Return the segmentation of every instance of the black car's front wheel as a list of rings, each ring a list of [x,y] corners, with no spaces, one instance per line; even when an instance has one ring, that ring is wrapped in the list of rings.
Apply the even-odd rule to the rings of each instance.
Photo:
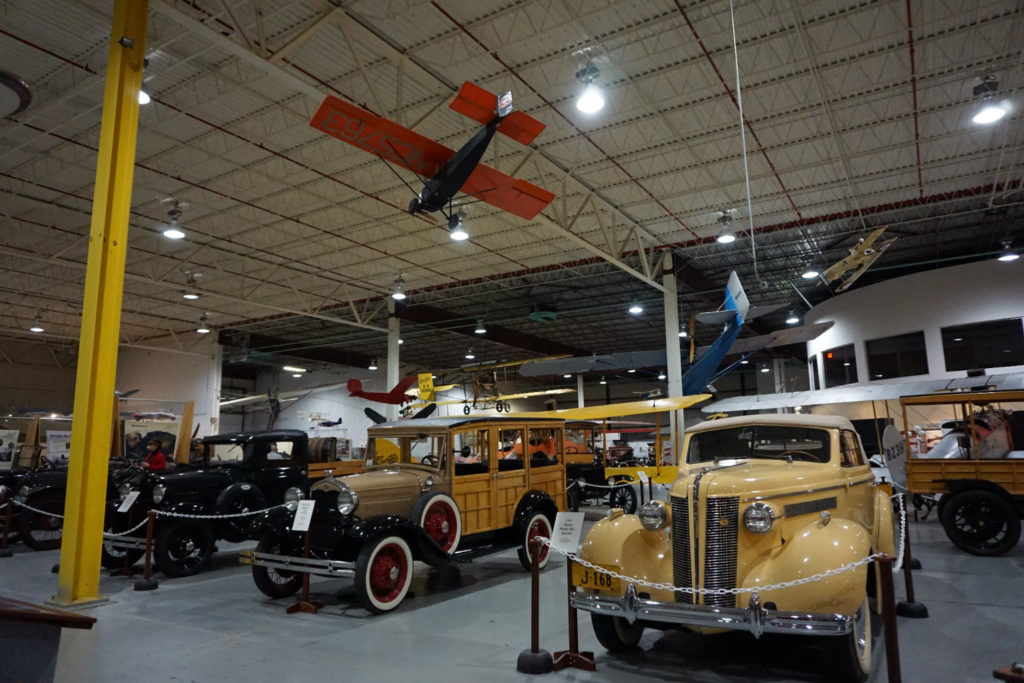
[[[591,616],[593,629],[598,640],[609,652],[620,652],[635,647],[639,642],[643,634],[644,627],[637,624],[629,624],[624,618],[592,613]]]
[[[181,577],[194,575],[203,569],[213,556],[214,539],[208,525],[200,521],[188,520],[175,520],[163,525],[156,536],[154,548],[154,558],[157,566],[167,577]]]
[[[396,609],[406,597],[412,580],[413,566],[413,555],[406,541],[398,535],[381,537],[365,545],[360,552],[355,565],[355,586],[357,598],[362,605],[371,612],[379,614]]]
[[[302,574],[266,566],[252,565],[252,574],[254,582],[259,590],[268,597],[275,599],[287,597],[296,593],[302,586]],[[269,532],[262,535],[255,549],[256,553],[282,554],[282,547],[277,535]]]
[[[104,536],[101,552],[101,567],[110,570],[115,570],[133,566],[145,553],[144,549],[122,547],[115,544],[117,539]],[[104,534],[111,534],[121,533],[130,528],[130,516],[125,514],[119,514],[114,511],[108,511],[107,520],[104,526]],[[139,541],[138,537],[130,536],[122,536],[121,541]],[[117,503],[111,504],[116,508]]]
[[[949,539],[960,549],[977,556],[994,556],[1004,554],[1016,545],[1021,535],[1021,523],[1019,513],[1010,502],[995,492],[981,489],[975,489],[953,494],[940,508],[940,521]]]
[[[64,506],[65,502],[65,491],[47,490],[28,497],[25,503],[27,507],[21,510],[18,520],[18,529],[22,542],[28,547],[34,550],[51,550],[61,547]]]

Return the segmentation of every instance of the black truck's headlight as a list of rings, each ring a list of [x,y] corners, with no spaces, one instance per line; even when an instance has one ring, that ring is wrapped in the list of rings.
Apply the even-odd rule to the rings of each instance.
[[[768,504],[761,502],[756,502],[749,505],[743,514],[743,522],[747,529],[753,533],[761,535],[767,533],[773,528],[776,517],[773,510]]]
[[[132,491],[132,487],[127,483],[122,483],[118,489],[119,498],[123,501],[130,495]]]
[[[296,510],[298,506],[298,502],[304,498],[304,492],[298,487],[289,487],[284,494],[284,503],[287,508],[292,511]]]
[[[166,487],[162,484],[155,484],[152,490],[152,498],[153,502],[158,504],[162,502],[166,494]]]

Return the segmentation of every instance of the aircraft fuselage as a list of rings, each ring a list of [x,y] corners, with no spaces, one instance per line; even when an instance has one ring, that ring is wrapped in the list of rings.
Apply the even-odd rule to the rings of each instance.
[[[425,182],[419,196],[413,199],[409,207],[409,213],[424,212],[435,212],[443,209],[459,191],[469,178],[481,160],[497,130],[502,117],[495,117],[462,146],[442,167],[436,175]]]

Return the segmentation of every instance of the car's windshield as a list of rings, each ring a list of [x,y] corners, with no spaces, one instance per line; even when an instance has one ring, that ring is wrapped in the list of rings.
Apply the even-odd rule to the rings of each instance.
[[[447,454],[447,434],[418,434],[406,436],[385,438],[379,437],[369,439],[365,462],[365,466],[400,464],[421,464],[431,466],[439,465],[442,455]]]
[[[211,444],[205,444],[209,454],[211,464],[232,463],[241,463],[245,458],[245,450],[242,443],[213,443]]]
[[[777,459],[825,463],[829,461],[830,451],[829,434],[827,430],[815,428],[783,425],[745,425],[735,427],[698,432],[690,436],[686,462],[691,463],[709,462],[718,459]]]

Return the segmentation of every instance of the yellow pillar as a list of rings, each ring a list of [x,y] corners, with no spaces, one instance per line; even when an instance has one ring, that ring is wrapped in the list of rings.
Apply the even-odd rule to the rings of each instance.
[[[141,87],[149,0],[115,0],[108,60],[82,316],[69,464],[69,475],[58,586],[55,601],[64,605],[98,600],[101,546],[113,413],[116,366],[130,205],[139,110],[137,95]]]

